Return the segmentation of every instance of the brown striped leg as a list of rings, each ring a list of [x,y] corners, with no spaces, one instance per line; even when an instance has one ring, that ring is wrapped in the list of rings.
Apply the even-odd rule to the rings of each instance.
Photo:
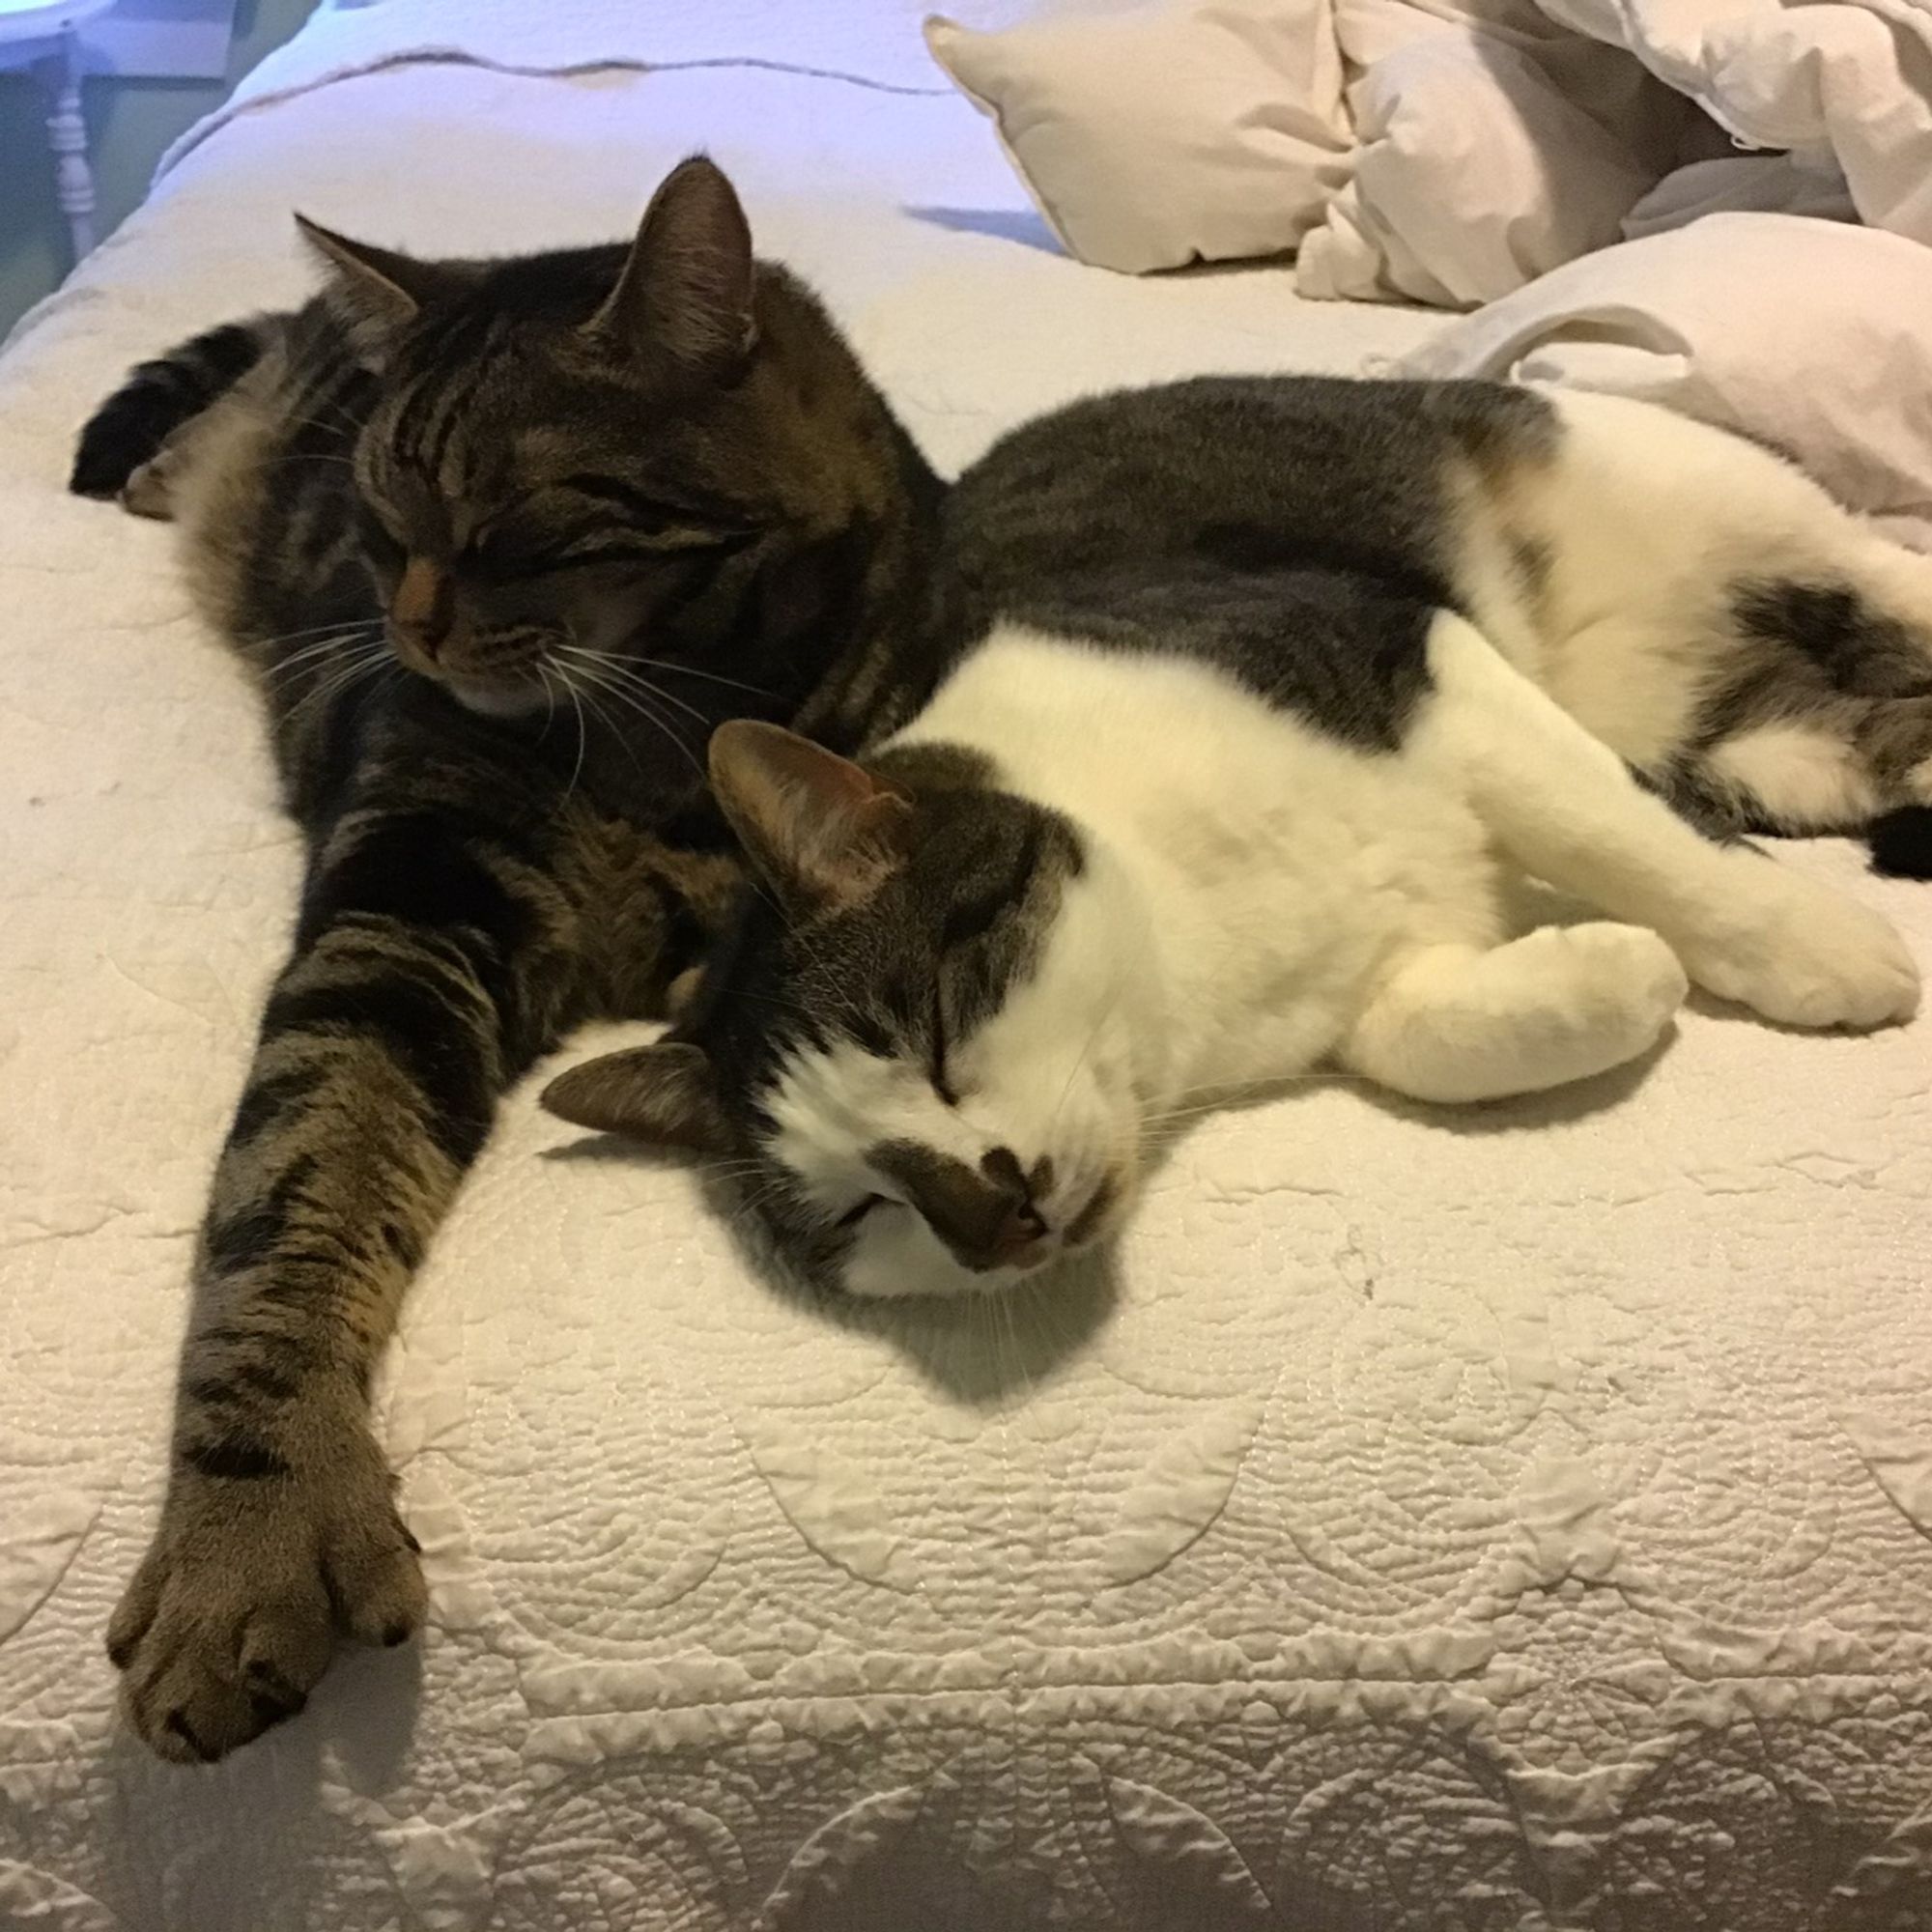
[[[407,789],[376,781],[331,830],[315,863],[298,947],[266,1009],[256,1060],[216,1173],[183,1359],[168,1489],[156,1538],[114,1615],[108,1637],[131,1725],[163,1757],[213,1761],[298,1709],[327,1665],[337,1635],[399,1644],[419,1626],[426,1601],[414,1542],[395,1512],[391,1478],[367,1423],[368,1382],[414,1265],[488,1131],[497,1094],[587,1004],[584,952],[554,851],[532,849],[527,826],[561,843],[560,818],[516,776],[470,774],[454,797],[447,779]]]

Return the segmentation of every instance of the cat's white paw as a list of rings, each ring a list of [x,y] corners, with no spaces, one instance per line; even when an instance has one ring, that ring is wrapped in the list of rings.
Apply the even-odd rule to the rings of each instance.
[[[1649,1049],[1680,1008],[1689,986],[1688,975],[1670,946],[1653,930],[1621,923],[1592,922],[1574,925],[1540,928],[1520,942],[1527,959],[1541,952],[1540,967],[1550,972],[1556,1010],[1568,1016],[1571,1051],[1583,1039],[1593,1040],[1602,1067],[1613,1066]]]
[[[1919,1006],[1920,975],[1917,962],[1888,922],[1865,905],[1765,859],[1740,854],[1736,876],[1743,888],[1714,920],[1712,930],[1679,942],[1677,950],[1695,983],[1776,1022],[1796,1027],[1871,1029],[1910,1019]]]
[[[1582,925],[1547,925],[1532,935],[1565,953],[1565,975],[1581,1004],[1616,1016],[1621,1027],[1657,1036],[1691,988],[1678,956],[1648,925],[1620,925],[1609,920],[1591,920]]]
[[[1482,955],[1424,954],[1412,963],[1368,1009],[1345,1047],[1347,1063],[1398,1092],[1435,1102],[1462,1103],[1540,1092],[1595,1076],[1643,1056],[1664,1033],[1688,987],[1686,976],[1670,947],[1652,930],[1610,923],[1543,927]]]

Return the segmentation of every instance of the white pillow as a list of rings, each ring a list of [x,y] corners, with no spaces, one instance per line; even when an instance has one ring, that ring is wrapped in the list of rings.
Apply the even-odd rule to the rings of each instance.
[[[953,82],[995,121],[1009,159],[1065,247],[1082,261],[1131,273],[1293,250],[1349,174],[1350,141],[1330,0],[1169,0],[1123,16],[1037,22],[996,33],[976,33],[939,16],[926,21],[927,45]]]
[[[1298,292],[1315,298],[1410,299],[1441,306],[1471,306],[1509,294],[1559,264],[1618,240],[1622,220],[1662,169],[1592,113],[1595,89],[1556,86],[1539,56],[1504,36],[1419,14],[1429,27],[1378,58],[1350,93],[1360,145],[1353,175],[1302,246],[1297,269]],[[1604,91],[1621,89],[1628,57],[1585,43],[1584,51],[1609,70]]]
[[[1603,391],[1646,399],[1776,444],[1841,500],[1916,548],[1932,549],[1932,249],[1894,234],[1785,213],[1731,213],[1586,256],[1444,329],[1396,365],[1393,373],[1432,377],[1481,376]]]

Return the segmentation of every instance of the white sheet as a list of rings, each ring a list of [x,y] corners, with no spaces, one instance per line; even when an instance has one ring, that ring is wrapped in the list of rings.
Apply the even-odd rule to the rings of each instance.
[[[301,32],[253,69],[222,106],[192,128],[164,156],[160,171],[229,121],[323,83],[396,62],[453,58],[508,72],[555,73],[608,68],[741,67],[844,78],[866,88],[921,96],[944,94],[947,86],[927,58],[917,28],[927,8],[921,0],[819,0],[789,6],[765,0],[578,0],[532,6],[526,0],[483,0],[475,6],[453,6],[450,0],[372,0],[370,5],[323,9]],[[1037,10],[1034,0],[965,0],[961,17],[977,27],[995,28]],[[1045,0],[1051,11],[1086,14],[1108,12],[1131,0]]]
[[[1344,1086],[1206,1123],[1183,1144],[1109,1277],[1064,1288],[1045,1334],[989,1343],[928,1313],[889,1330],[840,1326],[752,1279],[685,1174],[584,1153],[520,1091],[411,1301],[380,1406],[436,1595],[422,1650],[345,1659],[298,1722],[210,1772],[163,1768],[117,1734],[99,1629],[152,1522],[192,1226],[287,923],[298,868],[243,687],[185,608],[161,530],[58,495],[71,430],[126,362],[222,315],[296,292],[287,206],[380,239],[469,251],[614,232],[672,157],[702,139],[742,175],[763,243],[815,276],[937,461],[956,467],[1008,422],[1083,388],[1205,368],[1350,367],[1412,347],[1434,325],[1400,311],[1298,306],[1281,270],[1129,283],[1054,255],[965,105],[744,70],[542,80],[444,64],[372,72],[239,117],[198,147],[0,362],[0,1924],[78,1932],[493,1932],[1081,1927],[1378,1932],[1792,1932],[1932,1899],[1923,1819],[1932,1804],[1932,1343],[1922,1210],[1932,1178],[1925,1027],[1868,1040],[1798,1038],[1698,1011],[1654,1066],[1583,1094],[1459,1118],[1402,1113]],[[1794,860],[1848,881],[1932,942],[1932,897],[1858,879],[1850,850],[1819,845]]]

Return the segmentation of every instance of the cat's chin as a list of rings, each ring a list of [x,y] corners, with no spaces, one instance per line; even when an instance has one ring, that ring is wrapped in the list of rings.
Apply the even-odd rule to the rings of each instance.
[[[541,685],[535,682],[511,683],[449,674],[442,679],[444,686],[463,707],[477,715],[498,721],[509,721],[529,717],[544,707],[549,700]]]
[[[867,1301],[946,1301],[991,1297],[1052,1279],[1065,1265],[1082,1260],[1102,1243],[1098,1238],[1072,1245],[1057,1245],[1037,1262],[1028,1265],[971,1269],[958,1264],[933,1244],[920,1243],[919,1251],[909,1254],[902,1248],[858,1247],[839,1267],[839,1285],[848,1295]]]
[[[1049,1276],[1060,1264],[1071,1257],[1062,1254],[1036,1267],[969,1270],[952,1264],[926,1264],[916,1270],[883,1269],[861,1263],[845,1265],[839,1283],[847,1294],[866,1301],[933,1302],[996,1296]]]

